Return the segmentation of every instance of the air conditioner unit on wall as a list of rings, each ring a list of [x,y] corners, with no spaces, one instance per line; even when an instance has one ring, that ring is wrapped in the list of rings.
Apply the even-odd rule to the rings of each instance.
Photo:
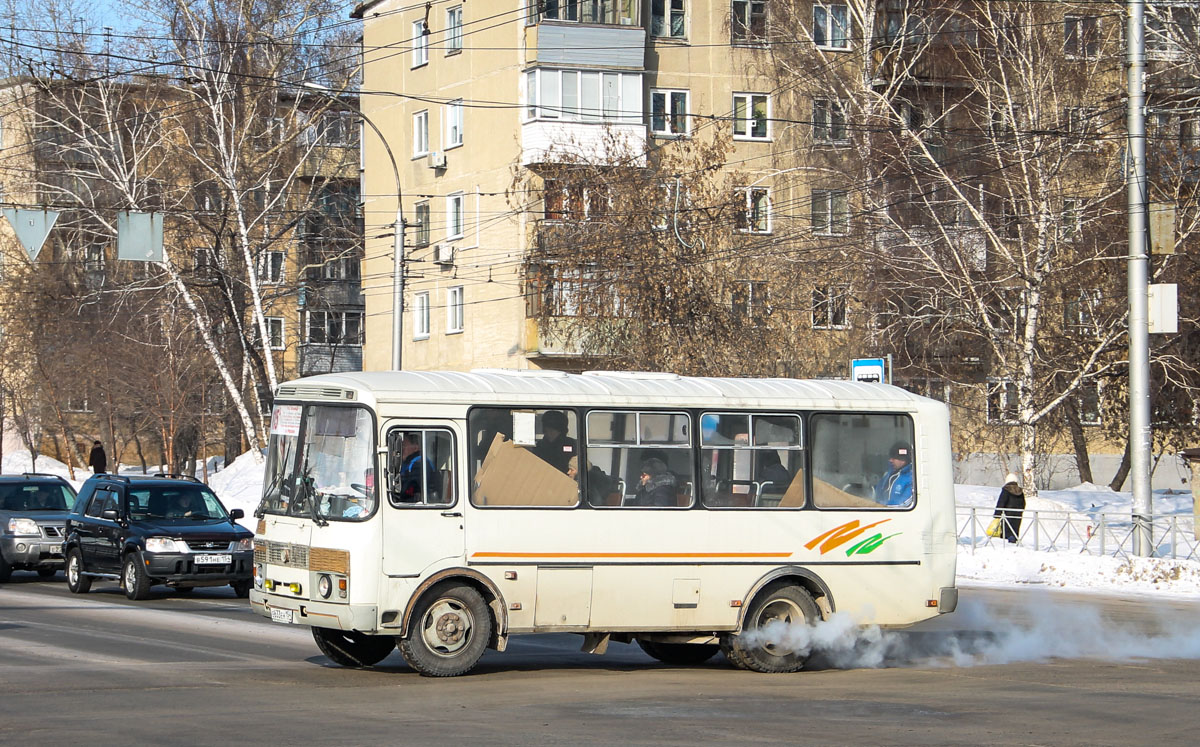
[[[441,152],[430,152],[427,157],[427,164],[429,168],[436,169],[445,169],[447,165],[447,161],[445,153]]]
[[[455,255],[455,245],[442,243],[434,245],[434,262],[440,264],[453,264]]]

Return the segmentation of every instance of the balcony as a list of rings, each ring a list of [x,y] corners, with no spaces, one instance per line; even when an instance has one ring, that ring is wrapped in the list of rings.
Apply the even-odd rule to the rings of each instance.
[[[544,19],[537,25],[525,27],[526,64],[533,65],[578,66],[601,68],[644,69],[646,32],[643,27],[630,25],[587,24]]]

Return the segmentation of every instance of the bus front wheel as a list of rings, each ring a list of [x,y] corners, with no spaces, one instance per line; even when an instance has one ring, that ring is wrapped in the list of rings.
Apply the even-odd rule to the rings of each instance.
[[[395,639],[389,636],[369,636],[358,632],[312,627],[312,633],[317,646],[324,655],[338,665],[349,667],[368,667],[378,663],[388,656],[395,647]]]
[[[399,639],[398,646],[407,663],[420,674],[427,676],[444,677],[461,675],[471,670],[481,658],[491,636],[493,624],[489,608],[482,596],[472,587],[452,582],[434,586],[423,598],[413,617],[406,635]]]
[[[820,618],[819,610],[812,596],[803,588],[792,585],[779,585],[768,588],[758,595],[748,610],[741,634],[722,637],[721,649],[728,660],[738,668],[767,673],[798,672],[805,664],[806,652],[796,650],[794,626],[814,625]]]

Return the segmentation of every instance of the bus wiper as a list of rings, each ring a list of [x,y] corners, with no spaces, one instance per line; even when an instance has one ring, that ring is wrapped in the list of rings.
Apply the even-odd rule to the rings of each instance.
[[[266,502],[267,498],[277,487],[281,489],[281,485],[283,477],[284,471],[289,463],[292,451],[294,447],[294,441],[288,445],[287,450],[279,463],[282,467],[273,478],[271,482],[264,491],[259,503],[252,515],[256,518],[263,518],[266,512]]]
[[[308,504],[308,512],[313,522],[316,526],[325,526],[329,523],[320,515],[316,491],[313,485],[313,479],[311,475],[311,469],[306,460],[302,470],[302,476],[300,481],[303,498]]]

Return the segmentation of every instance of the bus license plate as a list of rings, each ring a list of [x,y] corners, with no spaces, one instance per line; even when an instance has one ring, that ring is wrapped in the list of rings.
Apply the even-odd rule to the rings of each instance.
[[[231,562],[231,554],[225,554],[213,555],[197,555],[194,562],[201,565],[222,564],[227,564]]]
[[[294,620],[292,610],[273,608],[270,610],[272,622],[291,624]]]

